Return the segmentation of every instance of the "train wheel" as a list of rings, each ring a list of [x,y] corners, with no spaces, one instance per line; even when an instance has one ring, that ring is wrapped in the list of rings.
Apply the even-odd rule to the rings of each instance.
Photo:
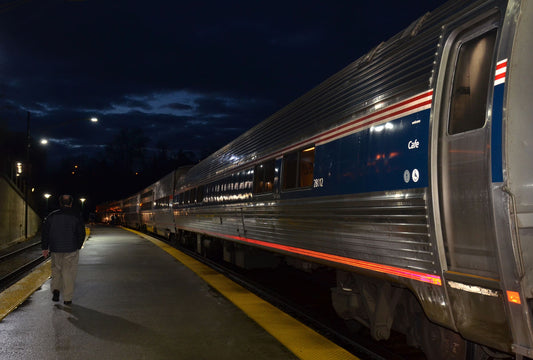
[[[176,236],[174,233],[169,233],[168,236],[168,241],[170,245],[175,246],[176,246],[177,243]]]

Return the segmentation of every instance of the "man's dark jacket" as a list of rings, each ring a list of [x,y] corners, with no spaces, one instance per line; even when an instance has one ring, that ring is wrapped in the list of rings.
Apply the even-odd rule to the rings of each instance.
[[[41,246],[43,250],[49,249],[52,252],[74,252],[82,247],[85,237],[85,229],[83,221],[79,213],[71,208],[65,207],[52,212],[45,218],[42,230],[42,241]]]

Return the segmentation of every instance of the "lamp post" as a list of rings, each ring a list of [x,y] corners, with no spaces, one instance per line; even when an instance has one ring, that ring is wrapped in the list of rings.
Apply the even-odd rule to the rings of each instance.
[[[25,230],[24,232],[26,241],[28,238],[28,195],[29,179],[30,165],[29,167],[30,159],[30,149],[31,145],[30,138],[30,113],[28,110],[27,115],[27,133],[26,160],[26,173],[24,179],[24,190],[25,212]]]

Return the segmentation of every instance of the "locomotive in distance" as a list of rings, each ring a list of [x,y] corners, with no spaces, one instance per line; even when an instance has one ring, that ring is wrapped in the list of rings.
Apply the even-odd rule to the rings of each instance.
[[[162,235],[204,254],[213,254],[242,267],[275,266],[280,261],[312,272],[321,266],[336,268],[337,286],[331,292],[334,309],[345,320],[366,325],[375,339],[387,339],[392,329],[404,333],[411,344],[421,347],[430,359],[485,359],[488,354],[533,357],[533,330],[531,305],[533,298],[533,172],[530,158],[533,133],[531,90],[533,78],[530,68],[533,40],[533,7],[524,0],[459,1],[449,2],[413,22],[410,26],[193,167],[178,169],[129,198],[100,205],[97,210],[101,217],[117,216],[124,225]]]

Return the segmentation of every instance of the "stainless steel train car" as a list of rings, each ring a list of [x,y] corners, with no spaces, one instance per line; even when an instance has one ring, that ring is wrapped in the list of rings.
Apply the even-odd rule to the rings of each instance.
[[[123,206],[122,210],[123,216],[123,220],[122,224],[128,227],[135,229],[141,229],[141,220],[140,216],[139,207],[140,203],[139,194],[135,194],[123,200]]]
[[[124,225],[131,228],[151,232],[164,237],[171,239],[175,238],[176,230],[172,209],[173,198],[176,181],[180,180],[192,166],[183,166],[168,174],[156,182],[139,192],[123,200],[122,201],[123,207],[121,211]],[[101,208],[101,212],[105,214],[106,203]]]
[[[367,325],[376,339],[386,339],[392,329],[405,333],[410,342],[423,348],[430,359],[486,359],[489,353],[533,357],[533,328],[531,306],[533,299],[533,169],[530,160],[533,137],[533,72],[529,69],[533,46],[533,3],[523,0],[451,1],[414,22],[408,27],[189,170],[175,182],[172,197],[162,196],[165,211],[172,209],[174,230],[169,227],[169,217],[162,217],[165,229],[182,242],[193,241],[198,251],[220,251],[225,260],[241,265],[273,265],[264,255],[265,251],[309,271],[323,264],[337,269],[337,287],[332,290],[333,305],[340,317]]]

